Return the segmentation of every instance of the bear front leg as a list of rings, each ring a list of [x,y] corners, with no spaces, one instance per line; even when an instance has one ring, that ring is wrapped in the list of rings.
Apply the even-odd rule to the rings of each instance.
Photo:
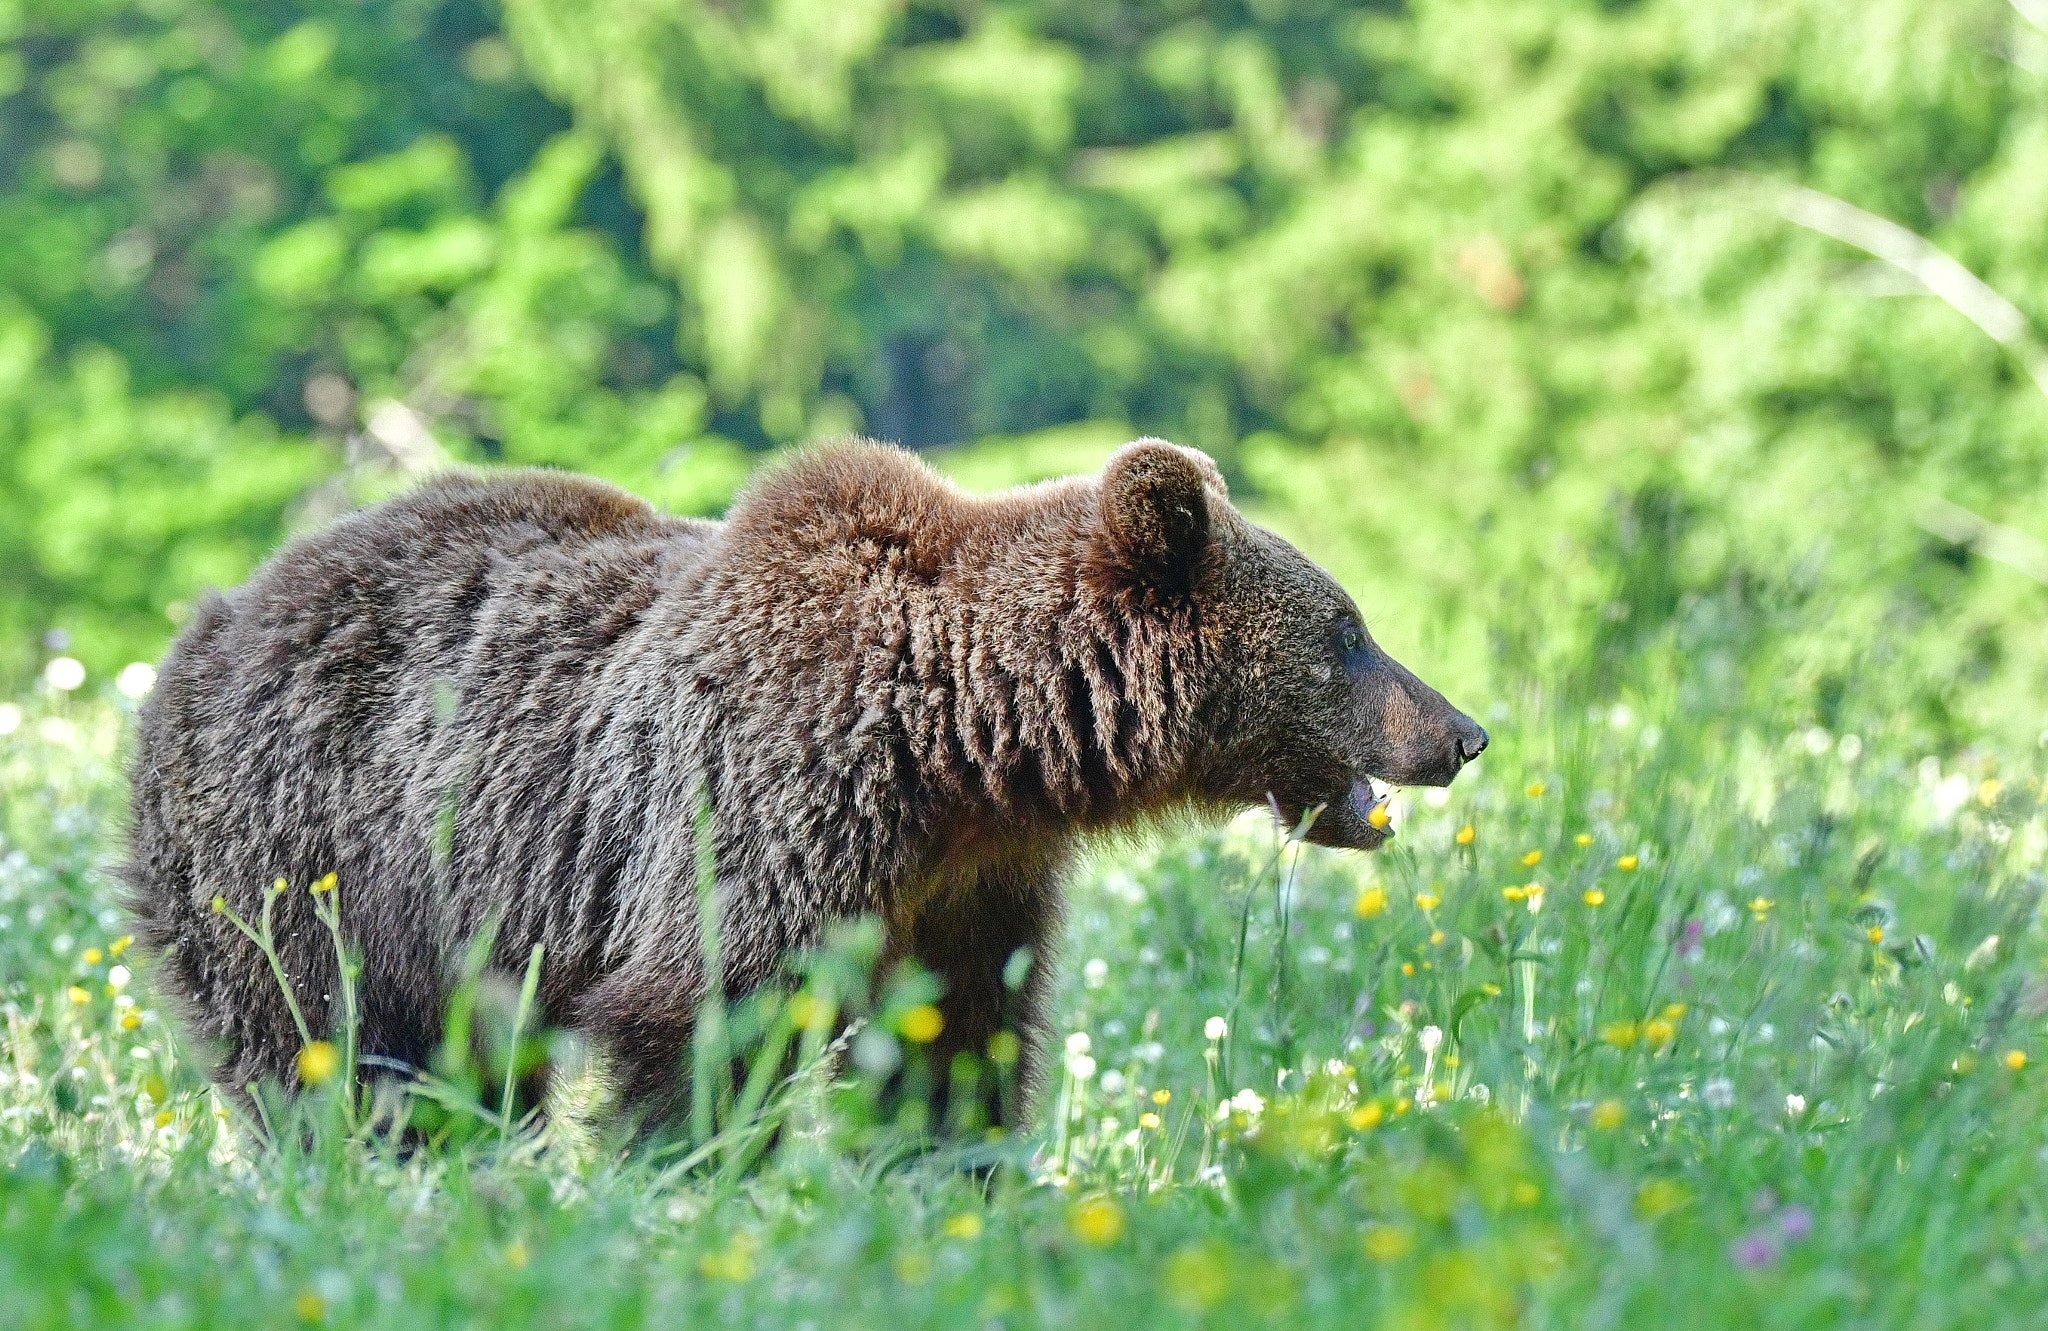
[[[1023,1121],[1038,1083],[1045,1039],[1044,1009],[1051,982],[1049,943],[1058,931],[1057,884],[1051,871],[985,870],[974,882],[926,911],[913,927],[910,953],[945,986],[936,1005],[944,1022],[938,1037],[925,1048],[930,1080],[928,1122],[934,1131],[972,1133],[991,1127],[1014,1128]],[[995,1039],[1003,1031],[1014,1037],[1014,1043]],[[1005,976],[1020,982],[1012,989]]]

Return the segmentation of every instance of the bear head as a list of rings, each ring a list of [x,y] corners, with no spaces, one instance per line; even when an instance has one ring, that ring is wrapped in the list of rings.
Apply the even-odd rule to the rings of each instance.
[[[1197,753],[1190,757],[1197,796],[1221,803],[1275,803],[1291,825],[1316,810],[1308,839],[1337,847],[1374,849],[1391,834],[1377,785],[1446,785],[1489,743],[1485,730],[1384,652],[1373,640],[1354,601],[1331,576],[1283,539],[1245,520],[1229,502],[1224,480],[1205,454],[1145,438],[1119,449],[1103,471],[1099,492],[1101,571],[1141,597],[1178,608],[1200,637],[1202,668],[1193,689]]]

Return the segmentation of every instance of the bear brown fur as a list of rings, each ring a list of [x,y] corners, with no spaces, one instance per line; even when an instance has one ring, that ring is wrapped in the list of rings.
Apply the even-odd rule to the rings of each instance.
[[[331,871],[345,884],[347,941],[361,954],[361,1049],[418,1067],[431,1055],[464,948],[495,918],[495,964],[515,972],[544,943],[538,1020],[584,1033],[608,1054],[625,1106],[659,1117],[681,1107],[680,1068],[706,987],[698,947],[695,828],[701,800],[709,803],[727,994],[774,982],[790,950],[817,944],[830,921],[871,912],[883,921],[886,959],[914,957],[944,982],[936,1064],[1012,1025],[1034,1062],[1060,918],[1062,874],[1080,838],[1181,810],[1220,812],[1271,801],[1291,820],[1320,806],[1312,840],[1369,849],[1384,838],[1371,780],[1444,784],[1485,745],[1485,732],[1375,647],[1344,590],[1291,546],[1240,516],[1212,462],[1195,451],[1145,439],[1118,451],[1102,474],[973,498],[901,450],[856,441],[821,447],[759,478],[720,522],[673,518],[606,484],[559,474],[449,475],[288,545],[236,592],[207,598],[172,648],[142,714],[135,765],[128,903],[167,992],[219,1059],[215,1078],[233,1091],[263,1079],[295,1084],[296,1027],[264,959],[211,904],[254,918],[274,877],[304,885]],[[303,891],[277,901],[281,959],[311,1027],[328,1031],[335,1006],[334,949]],[[1036,958],[1020,995],[1008,996],[1002,971],[1020,947]]]

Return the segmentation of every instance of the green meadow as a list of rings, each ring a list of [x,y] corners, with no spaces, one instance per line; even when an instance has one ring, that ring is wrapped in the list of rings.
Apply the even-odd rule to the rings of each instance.
[[[0,1327],[1538,1327],[2038,1326],[2048,1285],[2048,57],[2044,0],[1242,0],[675,0],[0,0]],[[1053,1009],[1060,1041],[1026,1126],[999,1138],[891,1116],[888,1076],[930,1077],[931,988],[912,974],[871,983],[859,927],[803,960],[796,992],[723,1009],[693,1114],[661,1141],[628,1141],[604,1118],[604,1068],[524,1017],[519,975],[473,974],[455,1014],[481,1034],[405,1085],[354,1059],[349,1030],[307,1031],[302,1096],[243,1112],[213,1093],[115,902],[132,719],[157,658],[204,588],[235,586],[279,543],[446,467],[550,466],[603,476],[680,513],[717,516],[757,466],[844,432],[902,441],[972,491],[1088,471],[1144,433],[1205,449],[1242,507],[1337,574],[1389,651],[1489,727],[1493,746],[1445,792],[1401,791],[1392,843],[1373,856],[1320,851],[1259,811],[1092,847],[1073,883]],[[488,1091],[543,1055],[560,1071],[545,1117],[499,1115]],[[315,887],[344,936],[355,884]]]

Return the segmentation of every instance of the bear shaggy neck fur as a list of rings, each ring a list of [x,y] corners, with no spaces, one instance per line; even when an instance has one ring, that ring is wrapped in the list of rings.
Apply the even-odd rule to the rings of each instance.
[[[1103,474],[979,498],[963,494],[903,451],[859,442],[825,446],[759,480],[721,523],[669,517],[605,484],[550,473],[445,477],[288,546],[234,594],[208,598],[172,648],[143,714],[134,777],[129,907],[192,1031],[216,1052],[223,1086],[295,1082],[296,1027],[265,961],[211,904],[254,918],[266,883],[340,877],[350,946],[361,950],[361,1049],[424,1067],[466,947],[495,919],[494,965],[516,972],[544,944],[537,1020],[586,1033],[607,1053],[624,1106],[656,1119],[677,1113],[694,1014],[706,991],[696,920],[698,810],[710,805],[726,991],[733,997],[775,980],[790,951],[819,943],[830,921],[871,912],[884,922],[885,963],[912,956],[944,982],[936,1068],[1009,1026],[1034,1060],[1060,918],[1062,870],[1079,838],[1168,813],[1276,801],[1292,817],[1318,806],[1317,840],[1377,845],[1371,780],[1447,781],[1485,735],[1369,643],[1344,592],[1290,546],[1242,519],[1206,456],[1152,440],[1119,451]],[[302,891],[276,903],[283,967],[316,1034],[334,1021],[334,951]],[[1003,968],[1021,947],[1035,958],[1021,992],[1006,989]]]

